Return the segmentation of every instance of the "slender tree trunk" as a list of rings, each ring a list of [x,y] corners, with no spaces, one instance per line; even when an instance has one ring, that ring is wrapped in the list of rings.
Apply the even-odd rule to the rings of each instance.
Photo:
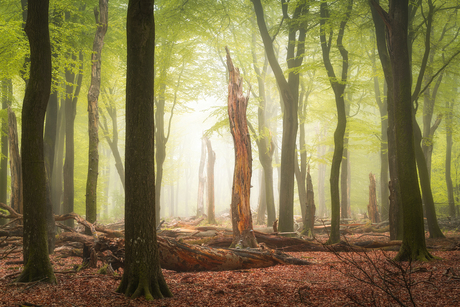
[[[65,103],[61,100],[61,105],[59,109],[58,116],[58,124],[57,141],[55,147],[55,157],[54,161],[53,172],[51,175],[51,190],[52,194],[51,196],[55,214],[62,214],[63,212],[62,202],[63,188],[63,160],[64,156],[65,134],[65,112]]]
[[[348,178],[349,180],[349,154],[348,150],[349,136],[349,132],[347,128],[345,131],[343,143],[343,151],[342,158],[343,160],[341,166],[340,179],[341,205],[340,203],[341,209],[341,219],[344,219],[343,223],[346,223],[346,220],[349,216],[349,202],[350,188]],[[347,119],[350,114],[350,104],[351,98],[350,101],[345,103],[345,112]],[[348,95],[350,99],[351,95]]]
[[[18,137],[16,116],[14,112],[12,111],[10,106],[8,106],[8,114],[9,132],[8,136],[9,144],[10,169],[11,177],[11,194],[10,205],[13,209],[22,214],[23,212],[23,177],[21,155],[20,156]]]
[[[306,217],[304,220],[304,228],[303,233],[309,235],[313,237],[314,235],[314,230],[315,218],[316,208],[314,198],[314,194],[313,185],[310,173],[310,169],[308,169],[306,182],[307,186],[306,190],[307,190],[306,210],[307,212]]]
[[[337,38],[337,46],[342,57],[342,70],[341,77],[337,78],[330,60],[330,52],[332,36],[332,31],[330,32],[328,41],[326,38],[326,23],[329,18],[329,12],[326,1],[321,2],[320,11],[321,15],[320,28],[321,33],[320,37],[324,64],[332,87],[334,92],[336,104],[338,121],[334,136],[334,151],[331,169],[330,181],[331,201],[331,230],[328,244],[337,243],[340,239],[340,235],[339,231],[340,223],[340,196],[339,189],[340,165],[342,161],[344,144],[344,137],[347,123],[344,97],[344,93],[348,76],[348,52],[344,47],[342,43],[346,25],[351,13],[353,4],[353,0],[349,0],[345,17],[341,22],[339,32]]]
[[[7,170],[8,158],[8,119],[3,119],[0,129],[1,140],[0,171],[0,202],[7,204],[7,178],[8,174]],[[11,102],[12,92],[12,83],[11,79],[4,79],[0,82],[2,83],[1,91],[2,109],[7,112],[8,106]]]
[[[267,207],[266,200],[265,181],[263,168],[259,170],[259,202],[257,212],[257,219],[256,223],[257,225],[261,225],[265,223],[265,216]]]
[[[167,139],[165,136],[164,122],[165,106],[165,96],[166,86],[163,82],[160,86],[160,96],[156,105],[155,118],[156,132],[155,136],[156,152],[156,180],[155,187],[156,221],[156,225],[158,225],[160,221],[160,209],[162,205],[161,201],[161,197],[163,173],[163,168],[164,162],[166,158],[166,147]],[[163,76],[159,79],[164,80],[166,76]],[[166,72],[162,72],[162,74],[166,75]]]
[[[98,151],[99,139],[98,135],[99,131],[99,123],[98,100],[100,92],[101,80],[101,57],[104,41],[104,37],[107,31],[108,21],[108,0],[99,0],[99,12],[96,6],[94,9],[95,19],[97,26],[95,37],[93,43],[93,48],[91,56],[91,81],[87,96],[88,102],[88,132],[89,140],[88,167],[86,187],[86,220],[93,224],[97,219],[97,189],[99,166],[99,153]],[[83,251],[83,262],[89,262],[93,266],[98,264],[90,262],[90,251],[85,245]],[[86,229],[86,234],[91,235],[91,229]]]
[[[207,206],[208,224],[216,224],[215,215],[214,189],[214,168],[216,157],[216,153],[212,150],[211,141],[207,138],[206,139],[207,151],[208,155],[207,170]]]
[[[46,205],[47,201],[46,174],[44,158],[43,130],[46,108],[50,94],[51,84],[51,52],[48,23],[48,12],[49,4],[48,0],[30,0],[27,5],[29,10],[25,30],[29,39],[31,61],[29,82],[26,88],[23,104],[22,115],[22,129],[21,142],[24,210],[24,236],[23,249],[24,269],[17,279],[16,282],[28,282],[45,279],[48,283],[57,283],[48,255],[46,217]]]
[[[376,184],[375,175],[371,173],[369,175],[370,182],[369,189],[369,195],[368,214],[369,218],[372,223],[379,223],[380,221],[380,215],[378,211],[377,201],[376,192]]]
[[[452,148],[453,144],[452,137],[453,127],[453,112],[454,102],[450,103],[447,99],[446,104],[447,113],[446,116],[446,146],[445,169],[445,176],[449,207],[449,213],[451,217],[456,217],[456,212],[455,203],[451,173]]]
[[[167,286],[160,267],[155,221],[155,211],[154,134],[154,57],[155,39],[154,0],[130,0],[128,5],[127,24],[127,51],[126,114],[126,143],[125,160],[126,180],[125,207],[125,264],[122,279],[117,291],[130,297],[135,298],[143,295],[147,300],[173,296]]]
[[[197,202],[197,211],[196,216],[199,217],[203,215],[204,213],[204,193],[206,178],[204,174],[204,169],[206,157],[206,136],[203,136],[201,140],[201,155],[199,169],[199,175],[198,173],[199,179],[198,189]]]
[[[318,207],[319,205],[318,215],[321,217],[325,216],[327,211],[325,202],[325,191],[326,169],[326,164],[321,162],[320,161],[318,168],[318,196],[319,202]],[[321,161],[326,153],[326,145],[321,144],[326,137],[326,129],[322,128],[318,133],[319,143],[320,143],[318,151],[318,159]]]
[[[250,208],[250,194],[252,170],[252,158],[251,145],[246,116],[247,105],[249,98],[249,90],[247,97],[244,97],[242,90],[242,80],[240,77],[239,70],[233,66],[228,48],[226,48],[227,56],[227,64],[229,73],[228,98],[228,112],[231,132],[233,137],[235,150],[235,163],[233,180],[231,210],[232,210],[232,217],[233,239],[231,247],[239,246],[241,247],[257,247],[257,242],[253,230],[251,209]]]

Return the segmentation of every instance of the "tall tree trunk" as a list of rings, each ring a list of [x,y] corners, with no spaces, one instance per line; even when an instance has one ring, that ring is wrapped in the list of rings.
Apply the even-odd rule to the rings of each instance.
[[[130,0],[128,5],[127,24],[127,71],[126,94],[126,141],[125,160],[126,180],[125,207],[125,265],[122,279],[117,291],[133,298],[144,295],[147,300],[173,296],[167,286],[160,267],[155,221],[155,204],[154,141],[154,53],[155,43],[154,0]]]
[[[449,214],[452,218],[456,216],[456,211],[452,180],[451,175],[452,146],[453,146],[452,136],[453,128],[453,112],[454,102],[450,103],[446,99],[446,110],[447,108],[446,117],[446,145],[445,168],[445,176],[449,208]]]
[[[325,194],[326,167],[326,163],[320,162],[318,168],[318,198],[319,202],[318,203],[319,210],[318,211],[318,216],[322,217],[326,215],[327,211],[326,207]],[[321,161],[324,157],[326,153],[326,145],[323,145],[324,140],[326,137],[326,128],[320,128],[317,133],[319,141],[318,158]]]
[[[53,172],[51,175],[51,196],[55,214],[62,214],[63,212],[62,200],[63,192],[63,165],[65,138],[65,113],[66,115],[65,109],[66,105],[62,99],[58,114],[57,135],[57,141],[55,145],[55,157],[54,161]]]
[[[2,120],[2,123],[0,129],[1,142],[0,169],[0,202],[7,204],[7,178],[8,174],[7,170],[8,158],[8,118]],[[1,91],[2,109],[7,113],[8,106],[11,102],[12,92],[12,83],[11,79],[3,79],[1,82]]]
[[[23,104],[22,115],[22,125],[21,146],[23,185],[24,219],[24,236],[23,249],[24,269],[17,279],[16,282],[28,282],[45,279],[48,283],[56,283],[56,279],[48,256],[47,239],[46,214],[47,193],[46,182],[46,174],[44,158],[43,130],[46,108],[50,94],[51,84],[51,52],[48,23],[48,16],[49,0],[30,0],[28,4],[29,10],[25,30],[29,39],[31,61],[29,82],[26,88]]]
[[[267,226],[271,226],[276,218],[273,189],[273,170],[272,161],[274,150],[274,146],[266,118],[267,110],[267,99],[265,91],[265,78],[268,66],[268,60],[266,56],[265,57],[264,65],[261,72],[258,63],[255,48],[256,44],[255,25],[255,21],[252,17],[253,26],[252,41],[251,47],[254,71],[256,72],[258,83],[259,98],[258,117],[258,138],[257,142],[259,155],[259,160],[262,166],[264,179],[262,181],[264,185],[263,189],[261,189],[265,194],[262,198],[266,207],[258,212],[260,212],[257,217],[258,224],[263,224],[265,216],[265,210],[267,213]]]
[[[379,4],[379,0],[369,0],[369,4],[371,8],[375,31],[379,56],[384,74],[387,87],[386,95],[387,99],[388,128],[387,132],[388,140],[388,161],[391,185],[389,184],[390,195],[389,200],[389,212],[390,234],[390,240],[402,239],[403,229],[403,213],[401,199],[401,193],[397,171],[396,156],[395,122],[394,105],[393,75],[390,57],[387,47],[386,32],[386,27],[374,4]]]
[[[306,210],[307,212],[306,217],[304,220],[304,227],[303,234],[308,234],[306,235],[314,236],[314,232],[315,216],[316,208],[314,198],[314,193],[312,181],[310,173],[310,169],[308,167],[306,185],[307,185],[306,189],[307,191]]]
[[[344,135],[342,160],[340,175],[340,183],[341,201],[340,205],[341,209],[341,218],[345,219],[344,223],[346,223],[346,219],[349,217],[349,205],[350,207],[349,200],[350,191],[349,180],[349,168],[350,164],[348,148],[349,138],[349,132],[347,128]],[[350,114],[350,106],[351,96],[349,92],[348,94],[349,101],[345,103],[345,113],[347,119]]]
[[[409,0],[390,0],[389,13],[385,12],[378,4],[372,2],[378,10],[387,27],[388,35],[388,47],[391,63],[393,80],[394,118],[397,172],[400,186],[404,225],[402,246],[395,260],[429,260],[433,258],[426,248],[423,217],[422,200],[419,187],[415,157],[413,121],[413,112],[411,96],[411,70],[408,46],[408,34]]]
[[[283,131],[281,151],[281,164],[279,206],[279,231],[290,232],[294,230],[293,210],[294,194],[294,179],[296,155],[296,138],[298,126],[298,119],[297,112],[298,108],[299,74],[293,68],[300,67],[302,63],[305,49],[304,43],[306,34],[306,25],[290,21],[296,21],[307,13],[309,9],[308,4],[303,1],[296,7],[292,19],[288,14],[288,9],[286,1],[281,1],[283,14],[283,18],[289,20],[289,30],[287,52],[287,65],[290,70],[288,80],[285,79],[284,74],[279,64],[273,49],[273,42],[266,25],[264,15],[263,8],[260,0],[253,0],[254,8],[257,17],[257,21],[269,63],[274,73],[280,92],[283,108]]]
[[[299,100],[299,119],[300,123],[299,132],[299,147],[298,151],[300,156],[300,166],[297,158],[296,160],[295,177],[297,182],[299,197],[302,219],[304,226],[308,215],[306,210],[307,202],[307,184],[306,180],[307,170],[307,157],[305,137],[305,130],[306,110],[308,99],[310,92],[305,92],[304,86],[302,84],[302,89]]]
[[[166,86],[163,82],[160,86],[160,96],[156,105],[155,118],[155,122],[156,130],[155,137],[156,153],[155,151],[156,159],[156,176],[155,191],[156,225],[158,225],[160,220],[160,214],[162,205],[161,200],[161,195],[163,176],[163,168],[164,162],[166,158],[166,147],[167,139],[165,135],[164,123],[165,105],[165,96]],[[164,80],[166,76],[163,76],[159,79]],[[164,71],[162,74],[166,74]]]
[[[320,24],[320,37],[324,64],[332,87],[334,92],[336,104],[338,121],[334,136],[334,151],[331,169],[330,181],[331,201],[331,230],[328,244],[337,243],[340,239],[339,226],[340,228],[340,196],[339,189],[340,165],[342,161],[344,142],[344,138],[347,120],[345,108],[344,93],[348,76],[348,52],[343,45],[343,37],[346,25],[351,14],[353,4],[353,0],[349,0],[347,5],[346,14],[340,25],[339,32],[337,36],[337,46],[342,57],[342,70],[341,77],[337,78],[330,60],[330,52],[332,37],[333,34],[331,29],[328,40],[326,37],[326,23],[329,18],[329,11],[326,2],[322,1],[320,8],[321,17]]]
[[[87,96],[88,102],[88,129],[89,141],[88,164],[88,168],[86,188],[86,220],[93,224],[97,219],[97,188],[99,165],[99,154],[98,150],[99,140],[98,134],[99,130],[99,123],[98,100],[100,92],[101,76],[101,57],[104,40],[104,37],[107,31],[108,21],[108,0],[99,0],[99,12],[96,6],[94,9],[95,19],[97,26],[95,37],[93,43],[93,48],[91,56],[91,81]],[[83,261],[89,261],[90,255],[90,250],[84,245],[83,254]],[[91,235],[91,229],[86,229],[86,234]],[[94,262],[90,265],[96,265]]]
[[[250,205],[250,194],[252,170],[252,158],[251,145],[248,128],[246,115],[247,105],[249,98],[249,90],[246,98],[242,91],[242,78],[240,78],[239,70],[233,66],[228,48],[226,48],[227,56],[227,65],[229,74],[228,97],[228,112],[231,132],[234,140],[235,162],[232,191],[232,199],[231,203],[232,217],[233,239],[231,247],[239,246],[241,247],[257,247],[257,242],[253,231],[251,210]]]
[[[199,179],[198,189],[197,202],[197,211],[196,216],[199,217],[203,215],[204,213],[204,193],[206,178],[204,174],[204,169],[206,157],[206,136],[203,136],[201,140],[201,155],[199,169],[199,175],[198,173]]]
[[[215,215],[214,189],[214,168],[216,157],[216,153],[212,149],[211,143],[209,139],[210,138],[206,138],[207,151],[208,155],[207,170],[207,206],[208,224],[216,224]]]
[[[259,200],[257,212],[257,218],[256,223],[257,225],[261,225],[265,223],[265,216],[267,207],[266,200],[265,181],[263,168],[259,170]]]
[[[20,156],[18,137],[16,115],[12,110],[10,106],[8,106],[8,116],[9,132],[8,136],[9,144],[10,168],[11,178],[11,193],[10,206],[19,213],[23,213],[23,177],[21,155]]]

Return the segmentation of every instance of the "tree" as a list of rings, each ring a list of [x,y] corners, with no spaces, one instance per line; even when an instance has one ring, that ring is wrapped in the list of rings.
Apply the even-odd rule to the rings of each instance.
[[[198,173],[199,180],[198,184],[197,203],[197,209],[196,216],[198,217],[204,214],[204,192],[206,180],[206,176],[204,174],[204,169],[206,157],[206,136],[203,136],[201,140],[201,155],[199,167],[199,175]]]
[[[211,143],[209,139],[210,138],[206,138],[206,143],[208,155],[207,170],[207,202],[208,208],[207,206],[208,224],[216,224],[215,215],[214,191],[214,168],[216,157],[216,153],[212,149]]]
[[[342,57],[342,63],[341,78],[336,77],[330,58],[330,51],[333,32],[331,27],[328,39],[326,31],[326,23],[330,16],[326,1],[321,1],[320,12],[321,16],[320,23],[320,36],[323,60],[335,97],[338,120],[336,129],[334,133],[334,150],[333,159],[331,167],[330,183],[331,195],[331,230],[328,244],[337,243],[340,239],[339,226],[340,228],[340,195],[339,190],[340,168],[343,152],[343,145],[346,126],[346,118],[344,94],[348,75],[348,52],[343,45],[343,38],[346,25],[351,14],[353,0],[349,0],[347,6],[345,15],[341,21],[338,35],[337,36],[337,46]]]
[[[249,98],[249,90],[247,97],[244,97],[242,90],[242,81],[238,68],[234,67],[228,48],[226,48],[227,56],[227,63],[229,75],[228,96],[228,112],[230,127],[234,142],[235,159],[235,163],[233,179],[231,207],[232,217],[233,239],[231,247],[239,246],[244,247],[257,247],[257,243],[254,233],[252,223],[252,217],[250,207],[250,194],[252,171],[252,158],[251,145],[248,128],[246,114],[247,106]]]
[[[153,8],[154,0],[130,0],[128,5],[127,24],[127,49],[126,108],[126,139],[125,162],[126,187],[125,200],[125,265],[122,280],[116,291],[132,298],[143,295],[149,300],[156,298],[171,297],[172,295],[167,286],[160,267],[155,222],[154,151],[154,119],[153,115],[155,28]]]
[[[284,107],[283,120],[283,132],[281,149],[280,200],[279,208],[280,208],[279,231],[293,232],[294,228],[293,213],[294,191],[294,177],[296,157],[296,140],[298,125],[298,114],[299,74],[295,69],[301,66],[303,60],[305,48],[305,39],[307,28],[305,21],[305,16],[309,9],[307,1],[299,1],[296,5],[292,19],[288,14],[288,4],[283,0],[281,1],[283,16],[283,20],[287,20],[289,29],[287,52],[287,62],[289,70],[288,79],[287,81],[274,52],[273,45],[273,40],[268,31],[265,21],[263,8],[260,0],[252,0],[257,18],[258,27],[263,41],[268,60],[276,79],[279,89],[282,102]]]
[[[88,170],[86,190],[86,220],[93,224],[96,220],[97,216],[97,185],[99,166],[99,154],[98,149],[99,139],[98,135],[99,129],[99,123],[98,100],[100,91],[101,75],[101,55],[104,41],[104,37],[108,26],[108,0],[99,0],[99,13],[96,7],[94,11],[97,27],[93,45],[93,52],[91,55],[91,83],[88,92],[88,126],[89,142],[88,165]],[[89,251],[85,246],[84,251],[84,262],[89,258]],[[86,234],[91,234],[91,230],[86,229]]]
[[[453,113],[454,101],[450,102],[446,99],[446,107],[447,111],[445,124],[446,128],[446,142],[445,165],[445,177],[448,199],[449,209],[449,213],[451,217],[455,217],[456,215],[455,201],[454,197],[453,186],[451,175],[451,169],[452,151],[453,143],[452,139],[453,123]]]
[[[27,282],[44,279],[50,283],[56,283],[56,279],[48,256],[46,218],[45,212],[47,200],[46,177],[45,171],[43,139],[43,130],[46,108],[50,94],[51,84],[51,52],[48,23],[49,0],[30,0],[28,4],[28,12],[25,30],[29,39],[30,47],[30,76],[23,103],[22,116],[22,132],[21,139],[23,184],[24,218],[24,245],[23,256],[25,265],[23,270],[17,279],[18,282]]]
[[[422,202],[418,180],[415,156],[413,125],[413,112],[411,96],[411,69],[408,46],[409,0],[390,0],[388,12],[384,11],[375,1],[373,3],[385,23],[389,38],[387,42],[392,70],[393,84],[395,145],[396,151],[396,164],[400,187],[404,223],[402,244],[399,252],[395,259],[400,261],[409,260],[429,260],[433,258],[426,248],[423,217]]]
[[[10,102],[10,95],[12,91],[12,84],[11,79],[5,79],[1,81],[1,90],[2,110],[4,110],[4,114],[2,118],[0,118],[2,122],[0,129],[1,145],[0,162],[0,202],[7,203],[7,172],[8,150],[8,124],[7,107]]]

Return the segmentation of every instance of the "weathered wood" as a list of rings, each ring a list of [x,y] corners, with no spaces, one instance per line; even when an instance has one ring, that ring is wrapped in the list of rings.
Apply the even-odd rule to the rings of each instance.
[[[368,211],[369,219],[370,219],[372,223],[376,223],[380,222],[380,218],[377,205],[376,190],[376,186],[375,175],[371,172],[369,175],[370,184],[369,187],[369,198]]]
[[[303,219],[304,227],[304,232],[310,235],[311,236],[313,236],[314,230],[315,218],[316,208],[314,198],[314,194],[312,181],[310,173],[310,167],[308,167],[306,182],[306,213]]]
[[[232,213],[233,240],[231,246],[234,247],[239,243],[244,247],[257,247],[257,242],[253,232],[252,217],[250,207],[250,194],[252,170],[252,156],[251,145],[246,116],[247,105],[249,97],[249,90],[246,98],[243,94],[242,81],[238,68],[234,68],[228,48],[226,46],[227,58],[227,65],[229,74],[228,95],[228,112],[231,132],[234,140],[235,162],[232,191],[231,209]]]

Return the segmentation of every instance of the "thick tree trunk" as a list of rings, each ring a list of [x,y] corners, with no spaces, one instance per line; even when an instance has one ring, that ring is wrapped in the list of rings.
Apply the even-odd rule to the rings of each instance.
[[[216,224],[215,215],[214,189],[214,168],[216,157],[216,155],[212,148],[210,140],[206,137],[206,142],[208,155],[207,170],[207,206],[208,224]]]
[[[249,97],[249,90],[247,97],[244,97],[242,86],[242,78],[240,78],[239,70],[233,66],[228,48],[226,48],[227,56],[227,65],[229,73],[228,98],[228,112],[231,132],[234,140],[235,162],[232,191],[232,198],[231,205],[232,217],[233,239],[231,246],[235,247],[237,244],[242,247],[257,247],[257,242],[253,232],[251,208],[250,207],[250,194],[252,170],[252,158],[251,145],[246,116],[247,105]]]
[[[453,146],[452,134],[453,130],[453,112],[454,102],[450,103],[446,99],[446,107],[447,111],[445,124],[446,126],[446,145],[445,168],[445,177],[447,190],[449,209],[449,214],[452,218],[456,216],[456,211],[454,195],[451,173],[452,148]]]
[[[386,31],[385,23],[376,8],[379,2],[378,0],[369,0],[369,4],[371,8],[375,29],[377,45],[380,61],[384,72],[387,89],[386,95],[387,99],[388,128],[387,132],[388,140],[388,159],[390,178],[391,183],[389,185],[390,194],[389,201],[390,240],[402,239],[403,229],[403,221],[400,188],[397,170],[396,159],[395,119],[395,115],[393,81],[392,67],[389,53],[387,48]]]
[[[48,256],[47,239],[46,216],[47,190],[46,185],[46,174],[44,158],[43,130],[46,108],[50,94],[51,82],[51,53],[48,24],[48,12],[49,4],[48,0],[29,0],[28,5],[29,10],[25,30],[29,39],[31,61],[29,82],[26,88],[22,112],[22,131],[21,142],[24,210],[24,242],[23,257],[25,265],[23,271],[17,279],[18,282],[27,282],[44,279],[51,283],[57,283]]]
[[[8,106],[8,114],[9,132],[8,136],[9,144],[10,168],[11,178],[11,191],[10,206],[19,213],[23,213],[23,177],[21,156],[19,150],[18,137],[16,116],[14,112],[12,111],[10,106]]]
[[[206,158],[206,138],[204,135],[201,140],[201,155],[199,169],[199,175],[198,173],[199,179],[198,187],[197,202],[197,209],[196,216],[198,217],[203,215],[204,213],[204,192],[206,180],[206,178],[204,174],[204,169]]]
[[[379,223],[380,221],[380,215],[378,211],[377,201],[376,190],[376,184],[375,175],[371,173],[369,175],[370,182],[369,189],[369,196],[368,213],[369,219],[370,219],[372,223]]]
[[[117,291],[130,297],[135,298],[143,295],[147,300],[173,296],[167,286],[160,267],[155,221],[155,199],[154,146],[154,59],[155,37],[154,6],[154,0],[130,0],[128,5],[127,22],[127,51],[126,108],[126,141],[125,160],[126,182],[125,205],[125,265],[122,279]]]
[[[337,243],[340,239],[339,226],[340,228],[340,194],[339,190],[340,166],[343,157],[344,137],[347,123],[344,96],[345,89],[348,76],[348,52],[344,47],[342,43],[346,25],[351,14],[353,4],[353,0],[349,0],[347,7],[345,18],[341,22],[339,32],[337,38],[337,46],[342,57],[342,68],[341,77],[337,78],[330,59],[330,52],[332,36],[332,30],[328,39],[326,39],[326,23],[329,18],[329,11],[326,2],[321,2],[320,10],[321,16],[320,26],[321,30],[320,38],[322,50],[323,60],[335,97],[338,118],[337,125],[334,135],[334,150],[330,178],[331,204],[331,230],[328,244]]]
[[[396,258],[398,260],[429,260],[433,258],[426,248],[423,217],[422,200],[419,187],[415,157],[413,121],[413,110],[411,96],[411,70],[408,46],[408,34],[409,0],[390,0],[389,14],[385,12],[380,6],[374,3],[387,26],[388,34],[388,48],[391,62],[393,81],[394,109],[394,119],[397,172],[400,186],[404,225],[402,246]]]

